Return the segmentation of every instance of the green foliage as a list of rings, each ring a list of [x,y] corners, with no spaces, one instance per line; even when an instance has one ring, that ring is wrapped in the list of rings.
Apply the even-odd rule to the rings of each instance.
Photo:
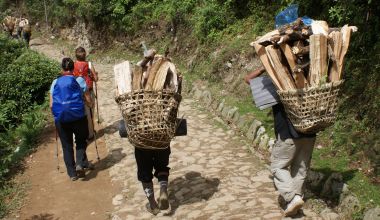
[[[228,9],[224,4],[221,5],[214,1],[211,1],[205,4],[200,7],[198,7],[193,18],[193,20],[195,35],[202,41],[206,40],[207,38],[216,39],[217,35],[217,32],[222,30],[227,27],[227,25],[232,23],[235,19]]]
[[[59,72],[59,65],[56,63],[42,56],[35,52],[28,50],[26,51],[5,68],[5,72],[0,75],[0,80],[2,83],[0,90],[0,106],[2,106],[0,113],[0,130],[7,128],[11,125],[18,122],[21,114],[29,110],[33,103],[42,104],[45,98],[45,94],[48,90],[52,80],[56,77]]]
[[[14,40],[10,40],[8,36],[1,34],[0,35],[0,67],[1,67],[0,71],[0,75],[4,74],[6,72],[5,70],[7,66],[24,52],[24,45],[19,42],[20,41]]]
[[[46,110],[47,108],[46,93],[52,81],[59,72],[59,65],[37,53],[27,49],[21,42],[9,39],[0,34],[0,41],[1,45],[0,50],[1,54],[0,63],[0,80],[1,84],[0,91],[0,218],[4,217],[14,200],[12,198],[14,193],[13,189],[9,187],[8,181],[10,176],[10,170],[16,166],[22,159],[25,155],[29,154],[35,145],[38,137],[46,123]]]

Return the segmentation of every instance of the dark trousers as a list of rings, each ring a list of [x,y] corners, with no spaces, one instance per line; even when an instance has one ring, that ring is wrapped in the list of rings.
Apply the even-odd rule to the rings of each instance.
[[[25,32],[22,33],[23,39],[26,43],[27,47],[29,47],[30,37],[31,37],[31,33]]]
[[[169,156],[171,152],[170,147],[162,150],[148,150],[135,147],[135,156],[137,164],[137,172],[138,180],[144,183],[152,182],[153,176],[153,169],[155,170],[154,175],[159,181],[168,181],[169,172],[170,168],[168,167],[169,161]]]
[[[86,140],[88,136],[88,132],[87,119],[86,117],[73,122],[66,123],[62,123],[56,122],[56,127],[61,141],[63,152],[64,160],[67,170],[68,176],[72,177],[76,176],[75,165],[79,165],[83,167],[87,159],[85,153],[87,146],[87,142]],[[75,135],[76,153],[76,160],[74,160],[73,141],[73,135]]]

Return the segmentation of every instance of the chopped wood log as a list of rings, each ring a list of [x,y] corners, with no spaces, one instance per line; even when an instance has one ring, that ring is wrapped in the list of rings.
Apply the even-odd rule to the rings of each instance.
[[[171,83],[170,85],[170,89],[174,89],[177,93],[179,90],[179,82],[178,77],[179,79],[179,73],[178,73],[176,68],[174,64],[171,62],[170,61],[169,73],[172,73],[172,78],[170,82]]]
[[[331,68],[329,72],[330,73],[329,78],[330,81],[333,82],[339,81],[339,64],[340,56],[342,48],[342,36],[340,32],[338,31],[334,31],[333,33],[332,31],[329,35],[330,38],[328,42],[330,47],[332,48],[332,54],[329,55],[331,60],[332,60]]]
[[[254,42],[250,45],[254,47],[261,61],[267,72],[271,78],[275,86],[280,90],[284,90],[284,88],[280,82],[276,73],[273,67],[270,62],[265,50],[265,49],[266,48],[258,43]]]
[[[307,81],[303,74],[303,71],[293,71],[295,68],[297,64],[296,62],[297,58],[292,52],[292,51],[291,47],[287,44],[282,44],[280,46],[287,60],[293,77],[297,88],[303,88],[307,85]]]
[[[164,89],[164,87],[168,74],[168,73],[170,66],[169,61],[163,61],[158,70],[156,74],[152,88],[154,90],[160,90]]]
[[[279,31],[277,30],[273,30],[275,31],[272,31],[268,33],[261,37],[256,41],[256,43],[260,44],[264,44],[265,46],[270,44],[272,43],[270,39],[274,36],[279,35],[280,35]],[[250,44],[252,47],[255,42],[251,42],[253,43]]]
[[[309,81],[311,86],[319,86],[320,84],[323,80],[326,75],[327,77],[327,67],[328,69],[327,60],[328,56],[327,49],[327,38],[325,35],[321,34],[315,34],[311,36],[310,37],[310,64]]]
[[[165,59],[161,56],[156,56],[153,61],[152,66],[149,67],[147,73],[147,80],[146,84],[144,88],[146,90],[151,90],[153,89],[153,85],[155,77],[157,72],[164,60]]]
[[[139,90],[143,88],[141,83],[142,81],[143,74],[143,70],[141,66],[137,65],[135,65],[134,68],[133,72],[132,89],[135,90]]]
[[[278,77],[277,78],[284,87],[284,90],[288,90],[295,89],[296,87],[292,78],[288,70],[281,62],[281,52],[279,49],[275,49],[273,45],[272,45],[265,47],[266,52],[275,72],[275,73]]]
[[[341,30],[342,36],[342,50],[340,54],[338,65],[339,80],[340,79],[342,79],[342,77],[344,58],[347,52],[350,41],[350,38],[352,29],[348,25],[344,25]]]
[[[121,63],[114,66],[114,70],[115,82],[117,90],[117,95],[122,95],[120,94],[128,93],[132,91],[132,79],[131,66],[129,61],[125,61]]]

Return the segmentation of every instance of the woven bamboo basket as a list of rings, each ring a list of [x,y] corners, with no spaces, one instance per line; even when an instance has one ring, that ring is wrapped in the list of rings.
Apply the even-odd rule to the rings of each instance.
[[[123,94],[115,98],[121,110],[126,126],[129,141],[136,147],[147,149],[164,149],[170,146],[170,142],[175,135],[175,133],[177,126],[177,115],[178,109],[181,99],[181,95],[171,90],[152,91],[139,90],[129,93]]]
[[[336,113],[338,105],[338,98],[340,90],[343,84],[343,80],[325,84],[319,87],[312,87],[304,89],[291,90],[287,91],[277,91],[283,104],[288,117],[297,131],[308,134],[316,133],[328,127],[334,123],[336,118]]]

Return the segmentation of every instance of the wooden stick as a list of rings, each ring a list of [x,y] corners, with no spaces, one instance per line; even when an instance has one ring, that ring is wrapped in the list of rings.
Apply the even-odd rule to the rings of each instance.
[[[296,87],[292,78],[288,70],[281,62],[281,51],[278,49],[276,49],[271,45],[265,48],[267,54],[270,61],[278,76],[278,79],[284,87],[285,90],[295,89]]]
[[[131,69],[129,61],[125,61],[122,63],[118,64],[114,66],[115,84],[116,84],[117,90],[118,95],[131,92],[132,86],[132,80]]]
[[[310,79],[309,79],[311,87],[312,86],[319,86],[323,77],[327,76],[327,60],[328,56],[327,49],[327,37],[326,37],[322,34],[315,34],[310,36],[310,70],[309,75]]]
[[[332,65],[330,70],[329,79],[332,83],[333,82],[339,81],[339,66],[340,56],[342,48],[342,36],[340,32],[336,31],[332,32],[329,35],[330,38],[328,42],[330,47],[332,48],[332,52],[334,57],[330,60],[332,60]]]
[[[153,90],[161,90],[165,87],[164,86],[168,73],[168,71],[170,67],[169,61],[164,61],[161,65],[157,72],[156,76],[154,80],[153,86]]]
[[[133,72],[132,89],[134,90],[138,90],[142,88],[141,82],[142,80],[143,71],[141,66],[137,65],[135,65],[134,68]]]
[[[274,69],[270,63],[270,62],[267,55],[266,54],[265,47],[259,44],[260,43],[253,42],[251,45],[254,47],[261,61],[267,72],[271,78],[275,86],[280,90],[284,90],[284,88],[280,83],[278,79]]]
[[[156,74],[161,65],[164,60],[165,59],[161,56],[157,57],[155,57],[155,58],[152,65],[148,70],[147,75],[148,73],[148,79],[144,89],[147,90],[151,90],[153,89],[153,85]]]
[[[347,52],[350,41],[351,32],[351,28],[347,26],[349,25],[344,25],[341,30],[342,36],[342,50],[340,54],[338,65],[339,80],[340,79],[342,79],[342,75],[344,58]]]
[[[297,88],[303,88],[307,85],[307,81],[303,74],[303,71],[294,71],[295,68],[297,64],[296,62],[297,58],[292,52],[292,51],[291,47],[287,44],[282,44],[280,46],[287,60],[293,77]]]

